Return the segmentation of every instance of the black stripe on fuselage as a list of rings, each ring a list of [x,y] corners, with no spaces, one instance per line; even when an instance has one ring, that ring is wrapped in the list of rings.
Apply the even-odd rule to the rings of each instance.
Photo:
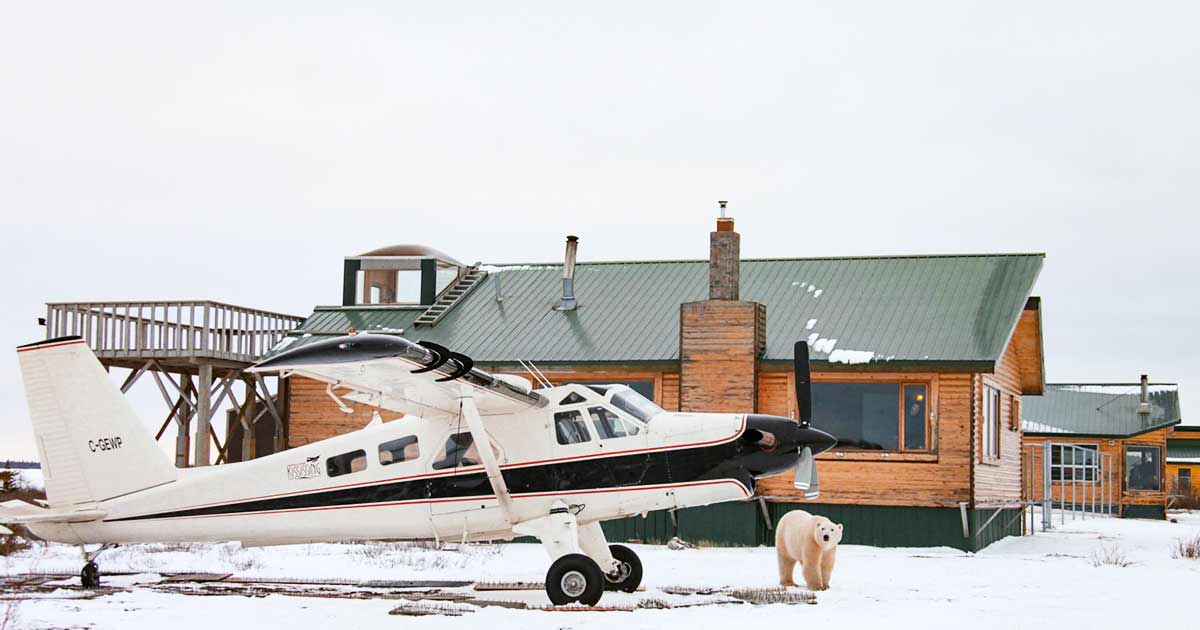
[[[603,489],[615,489],[721,479],[735,479],[753,492],[753,477],[738,462],[738,456],[744,449],[738,440],[710,446],[550,463],[503,470],[503,476],[511,495]],[[415,501],[479,497],[490,498],[495,496],[484,472],[398,481],[371,485],[177,510],[105,520],[111,522],[238,514]]]

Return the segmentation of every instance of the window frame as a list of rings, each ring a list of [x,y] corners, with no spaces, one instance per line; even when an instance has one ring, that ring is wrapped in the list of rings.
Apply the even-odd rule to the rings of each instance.
[[[939,383],[938,375],[934,373],[888,374],[862,374],[829,372],[812,374],[812,384],[883,384],[896,385],[898,389],[896,428],[898,435],[898,449],[860,449],[837,446],[831,451],[817,456],[822,459],[840,459],[852,461],[876,461],[880,460],[938,462],[938,438],[937,415]],[[926,445],[924,449],[908,449],[904,447],[904,390],[905,386],[925,386],[925,437]],[[797,417],[797,402],[795,396],[795,372],[788,370],[788,415],[793,419]]]
[[[590,420],[591,426],[595,433],[595,438],[599,441],[623,439],[637,436],[641,434],[646,425],[618,409],[611,408],[608,403],[596,403],[585,406],[585,417]],[[599,410],[605,413],[612,414],[620,424],[621,428],[625,431],[624,435],[609,437],[603,437],[597,425],[601,420],[593,414],[593,410]],[[628,432],[632,429],[632,433]]]
[[[1123,454],[1123,476],[1122,483],[1126,492],[1133,493],[1164,493],[1164,475],[1163,447],[1156,444],[1148,444],[1128,443],[1124,445]],[[1157,453],[1158,470],[1156,475],[1157,483],[1157,488],[1152,489],[1142,488],[1134,488],[1130,487],[1130,470],[1128,462],[1130,450],[1139,449],[1152,450]]]
[[[1099,444],[1087,443],[1063,443],[1051,443],[1051,483],[1057,482],[1089,484],[1098,484],[1100,480],[1100,458],[1101,454]],[[1066,452],[1063,447],[1076,447],[1094,452],[1093,464],[1081,463],[1067,463],[1062,455]],[[1059,464],[1054,463],[1054,452],[1059,452]],[[1081,479],[1077,478],[1075,473],[1080,470],[1084,471]],[[1069,468],[1072,472],[1069,478],[1063,476]],[[1090,473],[1091,479],[1088,478]]]
[[[1003,401],[1001,389],[991,384],[984,383],[982,391],[983,402],[982,406],[980,458],[982,462],[995,462],[1002,459],[1003,453],[1001,448]]]
[[[1182,493],[1191,493],[1192,483],[1191,467],[1182,467],[1178,469],[1177,481],[1178,491]]]

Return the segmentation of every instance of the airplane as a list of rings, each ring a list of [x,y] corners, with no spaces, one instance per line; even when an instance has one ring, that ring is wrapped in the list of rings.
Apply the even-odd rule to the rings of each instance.
[[[434,343],[381,334],[351,334],[296,347],[255,364],[248,371],[310,378],[326,383],[326,394],[345,412],[348,400],[405,415],[384,424],[378,414],[362,429],[245,462],[177,470],[168,460],[84,341],[76,336],[22,345],[17,351],[49,498],[43,507],[13,500],[0,504],[0,523],[21,523],[42,539],[80,546],[84,562],[80,582],[89,589],[99,586],[98,555],[113,546],[130,543],[239,541],[245,546],[383,540],[485,541],[530,536],[539,540],[551,559],[544,586],[551,603],[595,605],[606,590],[635,591],[644,576],[641,561],[631,548],[606,542],[600,522],[644,513],[747,499],[755,495],[755,480],[796,468],[795,483],[811,499],[819,492],[814,456],[835,446],[836,438],[811,426],[811,393],[807,343],[795,344],[796,390],[800,420],[756,414],[667,412],[626,385],[567,384],[553,387],[533,370],[540,389],[522,376],[484,372],[468,357]]]

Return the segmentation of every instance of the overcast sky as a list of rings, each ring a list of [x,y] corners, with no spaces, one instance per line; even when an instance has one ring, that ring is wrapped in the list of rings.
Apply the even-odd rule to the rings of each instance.
[[[682,3],[358,3],[289,3],[9,3],[0,22],[0,258],[3,270],[0,348],[42,337],[36,321],[48,300],[213,299],[303,315],[314,305],[339,302],[342,257],[389,243],[417,242],[440,248],[468,263],[559,260],[563,234],[581,235],[581,260],[705,258],[717,199],[730,199],[745,257],[776,257],[1034,251],[1048,254],[1036,293],[1043,296],[1046,369],[1050,381],[1135,381],[1140,373],[1181,384],[1186,421],[1200,390],[1197,329],[1200,216],[1200,9],[1194,2]],[[0,457],[35,457],[15,356],[0,362]],[[166,410],[151,391],[146,423],[157,425]]]

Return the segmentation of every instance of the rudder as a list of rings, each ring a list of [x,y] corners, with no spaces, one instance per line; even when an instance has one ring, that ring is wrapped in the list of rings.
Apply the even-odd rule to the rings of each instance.
[[[130,403],[115,385],[86,343],[77,336],[44,341],[19,347],[17,351],[38,449],[43,467],[48,503],[55,507],[101,501],[172,481],[177,478],[177,472],[138,419]]]

